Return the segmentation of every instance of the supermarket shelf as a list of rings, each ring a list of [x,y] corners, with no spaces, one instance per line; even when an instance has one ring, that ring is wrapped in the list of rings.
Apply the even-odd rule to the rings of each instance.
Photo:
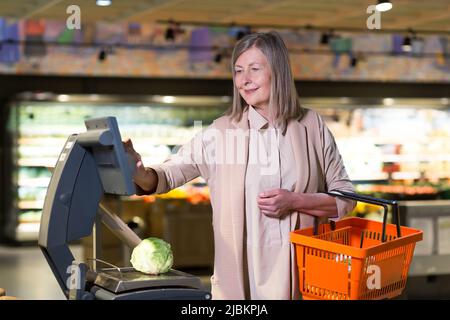
[[[38,223],[41,221],[42,213],[42,209],[28,209],[28,210],[21,212],[19,212],[18,222],[21,223]]]
[[[381,173],[366,175],[352,175],[351,178],[352,181],[384,181],[388,179],[388,175],[387,173],[379,172]]]
[[[40,137],[30,136],[28,137],[20,137],[18,140],[18,144],[21,145],[43,146],[47,146],[51,145],[55,146],[56,145],[60,145],[62,149],[67,139],[67,137],[62,138],[48,137]]]
[[[388,173],[378,173],[380,174],[375,174],[368,176],[362,176],[364,175],[359,176],[355,175],[351,176],[352,182],[356,184],[363,183],[387,182],[389,178]],[[420,179],[421,177],[420,172],[405,172],[399,171],[401,172],[392,172],[392,180],[409,180]],[[450,179],[450,175],[444,172],[445,173],[432,175],[428,174],[427,173],[426,178],[431,178],[435,180],[442,178]]]
[[[34,223],[19,223],[17,227],[16,228],[16,240],[19,241],[37,241],[39,237],[39,233],[40,223],[36,222]]]
[[[138,142],[144,142],[148,145],[181,145],[188,142],[195,134],[188,134],[183,132],[177,135],[173,135],[159,136],[150,134],[143,139],[138,137],[138,134],[123,134],[123,137],[130,137],[133,141],[133,143]],[[34,138],[29,137],[24,139],[28,143],[23,145],[22,155],[31,157],[36,156],[33,150],[38,148],[44,146],[48,147],[48,145],[44,145],[41,139],[45,139],[45,136],[42,136]],[[64,140],[62,144],[59,140],[59,142],[52,142],[52,144],[61,147],[49,148],[48,154],[54,153],[58,155],[62,149],[66,140]],[[36,139],[35,143],[31,142]],[[66,137],[67,138],[70,134],[67,134]],[[81,132],[84,130],[80,130]],[[34,134],[37,135],[38,133]]]
[[[392,174],[392,178],[397,180],[401,180],[405,179],[406,180],[419,179],[420,177],[420,173],[418,172],[393,172]]]
[[[50,182],[50,178],[46,177],[44,178],[19,178],[18,185],[18,186],[23,187],[38,187],[47,188]]]
[[[20,200],[18,203],[18,208],[21,209],[42,209],[43,207],[44,201],[30,201]]]
[[[380,159],[384,162],[429,162],[446,161],[450,161],[450,154],[437,154],[435,155],[431,154],[427,155],[407,154],[401,154],[399,155],[383,155]]]
[[[19,166],[28,167],[42,167],[53,168],[55,165],[57,160],[57,156],[56,158],[51,157],[53,158],[22,158],[18,160],[18,164]]]

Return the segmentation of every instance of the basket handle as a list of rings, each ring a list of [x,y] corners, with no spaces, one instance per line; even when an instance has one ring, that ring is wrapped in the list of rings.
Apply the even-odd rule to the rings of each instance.
[[[392,206],[393,210],[393,216],[395,224],[396,224],[397,236],[399,238],[401,237],[401,233],[399,212],[398,203],[394,200],[389,200],[376,198],[349,192],[336,190],[329,192],[324,192],[330,196],[344,198],[381,206],[384,208],[383,220],[382,233],[382,237],[381,241],[386,243],[386,227],[387,221],[388,205]],[[314,218],[318,221],[317,217]],[[316,224],[319,222],[315,222],[315,226]]]

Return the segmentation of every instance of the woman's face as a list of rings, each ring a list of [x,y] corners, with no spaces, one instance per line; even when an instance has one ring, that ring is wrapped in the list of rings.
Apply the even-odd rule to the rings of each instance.
[[[240,94],[247,104],[267,111],[270,97],[271,85],[271,73],[269,64],[264,54],[257,47],[252,47],[241,54],[236,61],[234,68],[234,76],[235,84],[238,89]]]

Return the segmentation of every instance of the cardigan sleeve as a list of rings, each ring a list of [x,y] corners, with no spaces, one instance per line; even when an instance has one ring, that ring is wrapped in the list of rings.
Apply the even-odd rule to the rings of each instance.
[[[158,181],[155,194],[160,194],[165,193],[184,184],[197,177],[202,176],[206,179],[209,174],[208,169],[203,141],[204,131],[198,133],[187,143],[181,146],[179,150],[175,153],[170,155],[162,164],[147,166],[156,172]],[[148,194],[138,186],[136,184],[137,194],[140,195]]]

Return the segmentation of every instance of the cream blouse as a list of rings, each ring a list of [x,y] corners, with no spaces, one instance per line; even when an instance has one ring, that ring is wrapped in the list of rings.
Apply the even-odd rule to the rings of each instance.
[[[294,191],[297,176],[293,151],[288,134],[283,135],[281,131],[269,126],[268,121],[252,107],[250,107],[248,116],[250,129],[249,148],[249,155],[245,180],[245,211],[246,233],[245,238],[247,251],[245,255],[248,267],[246,295],[248,299],[290,299],[290,277],[291,273],[290,266],[290,226],[289,215],[281,219],[269,217],[261,213],[257,204],[257,198],[260,193],[274,189],[286,189],[290,191]]]

